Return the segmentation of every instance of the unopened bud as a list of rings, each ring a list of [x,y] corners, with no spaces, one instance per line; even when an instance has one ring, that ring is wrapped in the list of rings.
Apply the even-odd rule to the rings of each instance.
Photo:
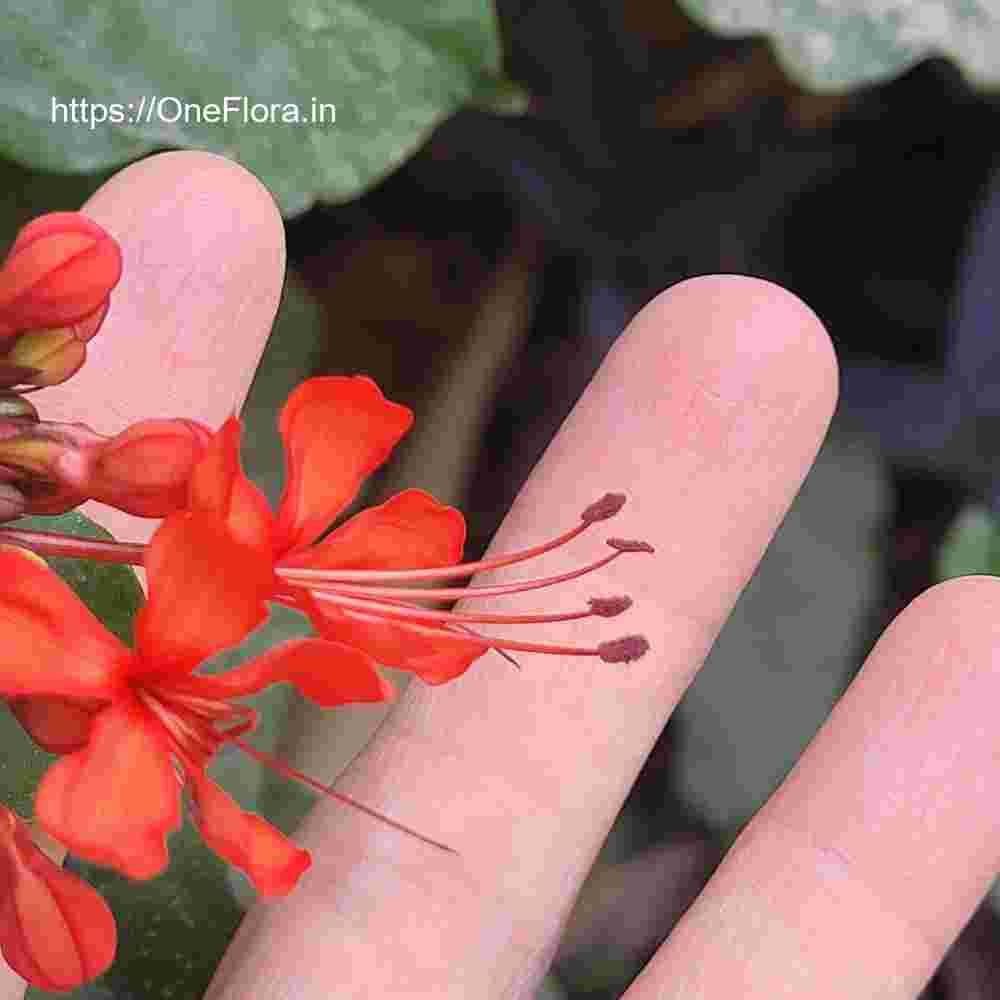
[[[86,358],[86,344],[75,336],[72,326],[24,332],[14,338],[4,360],[7,364],[32,372],[19,380],[18,384],[37,386],[50,386],[64,382],[79,370]]]
[[[0,271],[0,336],[9,336],[20,331],[64,327],[84,320],[101,310],[121,275],[121,252],[115,240],[97,224],[79,213],[57,212],[38,217],[22,229]]]
[[[194,468],[203,456],[212,435],[208,428],[194,421],[181,419],[141,421],[97,447],[89,464],[88,475],[82,486],[91,498],[139,516],[162,517],[187,506],[188,484]]]
[[[17,489],[26,499],[25,513],[48,514],[61,513],[76,507],[88,497],[76,486],[85,468],[87,451],[105,440],[82,424],[45,423],[21,416],[0,421],[0,481]]]

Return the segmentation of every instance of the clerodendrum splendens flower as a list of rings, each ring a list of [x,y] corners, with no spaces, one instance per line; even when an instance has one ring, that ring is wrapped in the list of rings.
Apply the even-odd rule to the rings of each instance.
[[[13,812],[0,805],[0,949],[11,968],[30,983],[46,991],[60,992],[73,989],[103,973],[113,961],[116,949],[116,927],[111,911],[99,894],[81,879],[55,864],[34,842],[26,826]]]
[[[464,577],[542,556],[620,511],[625,496],[610,493],[584,509],[579,524],[551,540],[510,555],[460,564],[466,528],[461,514],[419,490],[408,490],[343,522],[321,542],[315,539],[350,504],[365,476],[383,462],[413,419],[408,409],[388,402],[367,377],[310,379],[292,393],[279,418],[287,456],[287,485],[276,516],[239,466],[239,421],[231,418],[208,443],[189,480],[188,510],[167,516],[148,547],[6,529],[0,537],[42,552],[145,564],[150,597],[137,616],[134,652],[113,636],[36,556],[12,545],[0,547],[0,692],[39,745],[64,756],[45,774],[36,797],[36,815],[43,828],[75,853],[139,879],[156,875],[167,862],[166,835],[180,823],[180,789],[189,792],[194,820],[212,848],[246,872],[265,896],[287,893],[308,865],[308,856],[258,816],[245,813],[206,775],[205,767],[222,744],[231,743],[299,780],[309,780],[242,741],[255,722],[253,710],[233,700],[284,680],[324,707],[388,699],[393,688],[379,673],[380,664],[408,669],[432,684],[455,678],[489,649],[591,656],[610,662],[628,662],[646,651],[646,639],[633,635],[587,647],[520,641],[483,635],[473,626],[538,624],[620,614],[632,603],[627,597],[594,597],[583,611],[513,615],[442,611],[425,603],[536,590],[587,574],[628,552],[652,550],[646,543],[609,538],[611,553],[583,567],[549,577],[486,586],[423,588],[426,581]],[[269,599],[306,610],[321,637],[290,641],[224,674],[205,675],[197,669],[219,651],[238,643],[265,618]]]
[[[581,611],[510,615],[441,609],[442,603],[531,591],[583,576],[628,552],[653,551],[643,542],[609,538],[610,554],[571,571],[512,583],[453,587],[440,584],[543,556],[620,511],[626,497],[610,493],[583,509],[579,523],[552,539],[515,553],[462,564],[465,524],[460,512],[412,489],[349,518],[323,537],[412,425],[412,412],[386,400],[370,378],[311,378],[292,393],[279,418],[288,475],[277,513],[240,468],[240,421],[231,417],[216,434],[188,419],[143,421],[107,439],[82,425],[45,423],[24,394],[68,379],[86,359],[86,344],[100,329],[121,271],[121,252],[113,237],[79,213],[53,213],[25,226],[0,269],[0,522],[23,513],[61,513],[91,497],[137,515],[166,518],[147,546],[0,527],[0,695],[38,744],[61,756],[45,773],[34,798],[38,827],[75,854],[139,880],[160,874],[168,862],[167,836],[180,825],[184,800],[209,847],[246,872],[263,896],[289,893],[310,863],[309,855],[260,817],[243,811],[205,770],[226,743],[328,795],[438,847],[448,848],[295,771],[243,740],[256,724],[255,712],[238,700],[283,681],[323,707],[382,700],[394,693],[380,666],[406,669],[432,685],[456,678],[488,650],[550,653],[628,662],[646,652],[646,639],[632,635],[586,647],[523,641],[481,634],[480,625],[529,625],[617,615],[631,604],[629,597],[593,597]],[[20,819],[0,805],[0,948],[14,970],[43,989],[68,990],[102,973],[113,961],[116,939],[113,916],[95,891],[41,854]],[[146,565],[150,596],[136,617],[134,650],[112,635],[37,553]],[[214,655],[239,643],[267,617],[269,601],[305,611],[319,637],[288,641],[224,673],[203,670]]]
[[[190,794],[193,818],[207,843],[230,862],[246,871],[262,895],[288,893],[309,863],[309,856],[258,816],[243,812],[206,774],[205,767],[222,744],[240,740],[256,724],[253,710],[232,700],[256,692],[275,682],[286,681],[323,706],[383,700],[390,691],[367,655],[324,639],[292,640],[222,675],[203,676],[195,669],[219,651],[240,641],[266,617],[265,596],[269,583],[246,558],[244,547],[228,538],[215,517],[179,513],[164,521],[146,552],[150,597],[136,618],[136,649],[129,649],[88,611],[68,586],[36,556],[14,546],[0,546],[0,624],[4,649],[0,662],[0,688],[37,743],[64,756],[48,769],[36,793],[36,818],[44,830],[76,854],[140,880],[162,872],[168,860],[166,835],[179,826],[181,789]]]
[[[291,394],[278,419],[286,457],[286,484],[277,515],[239,467],[239,421],[232,417],[218,432],[191,478],[191,508],[222,516],[232,536],[257,553],[274,571],[274,598],[306,611],[320,635],[368,653],[381,664],[413,672],[427,683],[443,683],[461,674],[490,648],[597,656],[612,662],[634,659],[646,649],[645,640],[632,636],[591,647],[552,646],[486,637],[472,630],[476,624],[538,624],[596,615],[608,617],[627,609],[629,598],[592,598],[586,610],[555,615],[503,616],[441,611],[420,602],[500,595],[558,583],[598,568],[629,551],[652,551],[646,543],[609,539],[613,552],[587,567],[551,578],[490,587],[422,587],[429,581],[459,578],[540,556],[619,511],[625,496],[610,494],[586,508],[578,525],[554,540],[513,555],[461,565],[466,526],[461,513],[419,490],[407,490],[344,521],[320,542],[315,541],[350,504],[367,475],[380,465],[413,423],[411,410],[386,400],[373,381],[365,377],[333,376],[309,379]]]

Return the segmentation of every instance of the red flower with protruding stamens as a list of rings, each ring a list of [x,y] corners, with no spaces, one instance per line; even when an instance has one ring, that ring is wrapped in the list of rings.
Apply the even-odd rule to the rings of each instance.
[[[46,991],[59,992],[72,990],[103,973],[114,959],[117,937],[114,919],[108,905],[95,890],[76,876],[58,866],[34,843],[26,826],[14,813],[0,805],[0,949],[11,968],[31,984]]]
[[[228,742],[243,746],[241,738],[255,726],[255,712],[234,700],[279,682],[289,682],[322,706],[384,700],[392,689],[362,651],[324,639],[292,640],[222,675],[197,674],[202,662],[239,641],[264,620],[272,578],[244,545],[232,539],[216,516],[177,513],[163,522],[145,553],[150,597],[136,618],[136,649],[130,650],[91,614],[73,593],[36,555],[11,546],[0,546],[0,694],[13,701],[19,718],[40,744],[66,754],[46,771],[36,795],[36,817],[44,829],[76,854],[139,879],[156,876],[167,863],[166,835],[179,825],[181,788],[190,792],[193,817],[210,846],[248,874],[263,895],[288,893],[309,863],[309,856],[259,817],[243,812],[204,771],[217,750]]]
[[[221,515],[231,534],[274,568],[274,597],[306,612],[322,636],[366,652],[382,664],[413,672],[430,684],[442,683],[461,674],[489,648],[596,656],[614,662],[634,659],[646,649],[645,639],[634,637],[590,647],[548,645],[482,636],[471,626],[483,624],[532,624],[616,614],[628,608],[628,599],[594,599],[584,612],[512,616],[439,611],[423,602],[520,592],[561,582],[603,566],[626,551],[652,551],[646,543],[608,541],[615,551],[587,567],[546,579],[489,587],[414,589],[414,584],[464,577],[538,556],[570,541],[591,525],[617,514],[626,498],[612,493],[586,508],[578,525],[552,541],[511,556],[459,565],[466,532],[463,515],[419,490],[406,490],[384,503],[352,516],[319,542],[315,541],[350,504],[366,476],[382,463],[413,422],[410,410],[386,400],[373,381],[365,377],[335,376],[309,379],[291,394],[279,418],[279,429],[285,445],[287,480],[277,515],[272,513],[262,494],[242,471],[239,458],[240,423],[234,416],[219,430],[191,478],[191,509]]]

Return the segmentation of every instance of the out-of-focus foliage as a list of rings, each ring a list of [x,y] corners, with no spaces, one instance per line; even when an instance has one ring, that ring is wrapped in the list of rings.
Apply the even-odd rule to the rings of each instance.
[[[682,6],[693,18],[717,33],[736,36],[762,34],[769,36],[785,69],[794,80],[812,89],[828,91],[844,90],[890,79],[931,54],[951,57],[975,83],[984,86],[1000,84],[1000,8],[990,0],[781,0],[680,0]]]
[[[143,0],[102,0],[81,4],[66,0],[8,0],[0,40],[0,152],[26,165],[52,171],[90,171],[120,165],[159,147],[199,148],[231,156],[256,173],[275,195],[287,215],[305,210],[315,199],[340,200],[354,197],[405,159],[439,121],[470,100],[487,101],[504,92],[494,9],[490,0],[297,0],[287,4],[244,3],[239,0],[181,0],[170,5]],[[123,121],[53,123],[53,100],[66,104],[74,98]],[[335,105],[335,122],[312,124],[311,112],[321,104]],[[266,108],[265,121],[244,122],[243,99]],[[235,110],[225,122],[204,110],[229,98]],[[292,124],[292,107],[302,120]]]
[[[958,576],[976,574],[1000,575],[1000,521],[984,507],[970,505],[961,512],[949,529],[941,548],[938,561],[938,577],[943,580]]]

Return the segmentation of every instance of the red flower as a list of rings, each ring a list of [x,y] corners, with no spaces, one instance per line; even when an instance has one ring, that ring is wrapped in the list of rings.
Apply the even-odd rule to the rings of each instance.
[[[111,965],[116,949],[116,930],[113,916],[106,903],[92,887],[55,864],[34,843],[26,826],[8,809],[0,806],[0,949],[11,968],[34,986],[53,992],[69,991],[103,973]]]
[[[121,252],[115,240],[96,223],[77,212],[55,212],[36,218],[20,231],[0,271],[0,337],[31,330],[71,327],[80,341],[85,342],[95,334],[107,311],[109,295],[121,276]]]
[[[241,470],[239,459],[240,422],[233,417],[220,429],[191,478],[191,509],[222,515],[232,535],[258,553],[269,568],[290,568],[407,570],[453,565],[460,560],[466,528],[461,512],[437,502],[421,490],[406,490],[382,505],[356,514],[316,545],[316,540],[352,502],[365,478],[383,462],[412,425],[413,415],[406,407],[387,401],[370,378],[333,376],[309,379],[292,392],[279,417],[279,430],[285,445],[286,483],[277,514],[272,513],[263,495]],[[372,624],[362,613],[319,605],[304,587],[295,588],[275,576],[273,593],[306,611],[322,636],[365,650],[383,664],[412,671],[433,684],[460,674],[489,647],[470,635],[442,633],[426,636],[382,618]]]
[[[627,598],[593,599],[585,611],[523,616],[479,615],[435,610],[421,602],[510,593],[559,582],[598,568],[627,551],[651,551],[649,545],[612,539],[613,553],[578,571],[547,579],[493,587],[412,589],[424,581],[466,577],[479,570],[495,568],[539,556],[619,511],[625,496],[610,494],[585,510],[579,524],[552,541],[514,555],[459,565],[465,536],[463,515],[419,490],[406,490],[381,505],[353,515],[320,542],[315,541],[352,502],[365,478],[384,461],[412,424],[412,412],[387,400],[370,378],[333,376],[309,379],[292,393],[278,419],[286,457],[286,483],[277,514],[272,513],[263,495],[241,470],[239,458],[240,421],[231,417],[216,435],[190,479],[191,509],[222,516],[232,537],[245,544],[273,576],[273,596],[306,612],[321,635],[367,654],[384,665],[410,671],[433,685],[457,677],[490,648],[598,656],[609,661],[632,660],[646,649],[645,639],[631,637],[587,648],[524,643],[483,636],[470,627],[478,623],[528,624],[616,614],[630,606]]]
[[[265,618],[270,580],[244,546],[229,537],[216,517],[177,513],[163,522],[145,553],[150,597],[136,618],[136,650],[124,646],[36,556],[16,547],[0,546],[0,624],[4,652],[0,662],[0,689],[38,743],[65,755],[47,770],[36,795],[36,817],[45,830],[76,854],[143,880],[161,872],[168,861],[166,835],[179,826],[181,788],[190,792],[194,819],[208,844],[230,862],[244,869],[264,896],[288,893],[309,863],[309,856],[258,816],[243,812],[204,771],[216,751],[228,741],[246,747],[240,738],[255,726],[254,711],[231,700],[283,681],[294,683],[306,696],[325,706],[385,699],[392,692],[369,658],[358,650],[319,638],[290,641],[222,675],[198,675],[196,668],[219,651],[240,641]]]

